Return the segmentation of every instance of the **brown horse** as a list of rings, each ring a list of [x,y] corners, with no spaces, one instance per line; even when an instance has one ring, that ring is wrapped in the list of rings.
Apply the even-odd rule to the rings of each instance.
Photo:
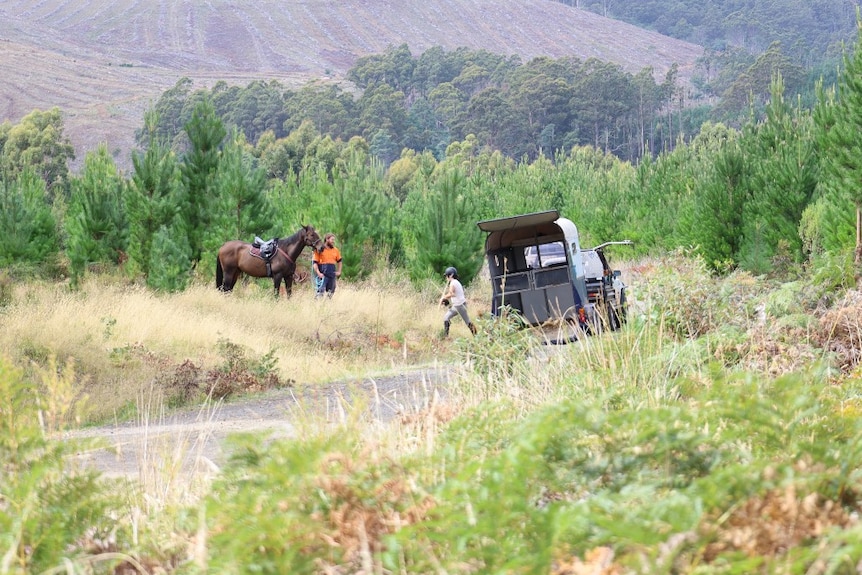
[[[284,279],[287,296],[291,295],[296,262],[305,247],[310,246],[319,252],[323,249],[323,242],[313,226],[305,225],[290,237],[278,240],[278,247],[271,259],[268,273],[266,262],[258,256],[252,254],[252,244],[239,240],[232,240],[224,243],[218,251],[216,270],[216,285],[219,290],[230,292],[243,273],[253,277],[266,277],[270,274],[273,279],[275,294],[278,298],[281,283]]]

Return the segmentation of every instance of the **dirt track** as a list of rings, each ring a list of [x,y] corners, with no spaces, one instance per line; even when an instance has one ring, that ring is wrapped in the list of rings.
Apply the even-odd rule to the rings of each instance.
[[[397,374],[305,388],[279,390],[251,398],[235,399],[229,402],[172,412],[160,417],[158,421],[141,421],[76,431],[65,434],[68,439],[105,439],[106,447],[79,453],[78,458],[82,464],[95,467],[108,476],[135,476],[155,468],[174,466],[186,470],[216,471],[228,457],[224,442],[231,434],[260,431],[268,436],[283,437],[295,436],[305,422],[337,423],[351,407],[361,407],[364,417],[384,423],[398,416],[416,412],[440,395],[450,374],[446,365],[423,368]]]

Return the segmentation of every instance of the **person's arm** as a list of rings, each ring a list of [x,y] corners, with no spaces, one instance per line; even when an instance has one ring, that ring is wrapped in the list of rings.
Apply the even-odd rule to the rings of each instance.
[[[336,264],[336,275],[338,278],[341,274],[342,265],[342,261],[343,260],[339,259]]]
[[[317,278],[322,278],[323,276],[319,268],[317,260],[313,260],[313,270]]]
[[[444,304],[446,301],[451,299],[454,294],[451,283],[449,283],[444,291],[444,292],[440,299],[440,305]]]

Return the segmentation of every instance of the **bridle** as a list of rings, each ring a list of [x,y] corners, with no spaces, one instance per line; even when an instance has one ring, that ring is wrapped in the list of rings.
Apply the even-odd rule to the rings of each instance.
[[[303,231],[304,238],[304,242],[306,246],[313,247],[318,244],[322,244],[323,240],[318,236],[317,241],[313,242],[309,240],[307,231]],[[295,260],[287,254],[285,250],[278,246],[277,250],[282,253],[285,257],[291,264],[295,266]]]
[[[313,242],[309,241],[308,237],[307,236],[307,231],[306,233],[306,242],[305,240],[306,245],[313,248],[318,251],[320,251],[316,246],[319,244],[323,244],[323,240],[318,236],[317,240]]]

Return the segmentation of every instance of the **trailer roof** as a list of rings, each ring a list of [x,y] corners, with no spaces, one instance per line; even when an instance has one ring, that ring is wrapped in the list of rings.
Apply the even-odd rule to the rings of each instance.
[[[534,227],[543,224],[552,223],[556,221],[560,216],[557,210],[548,210],[550,211],[539,212],[483,221],[477,223],[478,228],[486,232],[493,232],[504,231],[528,227]]]

